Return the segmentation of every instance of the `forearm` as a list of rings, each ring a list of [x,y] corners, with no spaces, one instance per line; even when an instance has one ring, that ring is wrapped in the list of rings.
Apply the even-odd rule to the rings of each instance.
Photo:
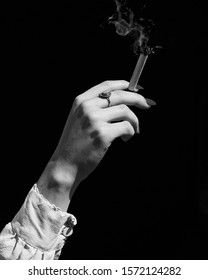
[[[47,165],[39,180],[38,181],[37,186],[41,194],[51,203],[58,207],[63,211],[67,211],[70,201],[75,190],[78,185],[77,174],[77,170],[76,166],[71,165],[60,160],[55,160],[51,159]]]

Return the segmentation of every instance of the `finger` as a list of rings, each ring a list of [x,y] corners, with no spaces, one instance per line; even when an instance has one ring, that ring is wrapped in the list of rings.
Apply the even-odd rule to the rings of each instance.
[[[94,116],[102,121],[108,122],[125,121],[125,120],[129,122],[133,127],[135,131],[135,133],[139,133],[139,121],[137,117],[126,105],[122,104],[123,105],[119,105],[115,106],[106,108],[102,110],[96,110],[98,111],[93,114],[95,114],[98,116]]]
[[[113,90],[110,98],[111,104],[112,106],[120,104],[132,105],[138,107],[142,109],[146,109],[151,107],[152,105],[156,105],[156,104],[153,100],[145,98],[144,96],[135,92],[126,91],[122,90],[115,90],[114,92]]]
[[[130,83],[124,80],[117,80],[115,81],[106,81],[99,84],[95,86],[83,93],[84,94],[79,95],[79,98],[83,101],[91,98],[98,97],[100,93],[105,92],[117,90],[123,90],[128,88],[129,84]]]
[[[117,90],[113,91],[110,97],[110,106],[113,106],[123,104],[131,106],[135,106],[142,109],[147,109],[151,107],[151,105],[155,105],[156,104],[153,100],[147,99],[143,96],[137,93],[133,92]],[[108,106],[108,102],[107,100],[102,98],[97,97],[93,99],[88,100],[90,101],[88,102],[93,106],[101,108],[105,108]]]
[[[133,137],[133,136],[135,133],[134,129],[131,124],[127,121],[123,121],[121,122],[113,123],[108,125],[107,127],[108,133],[110,137],[110,142],[113,142],[116,138],[121,137],[122,137],[123,140],[126,141]]]

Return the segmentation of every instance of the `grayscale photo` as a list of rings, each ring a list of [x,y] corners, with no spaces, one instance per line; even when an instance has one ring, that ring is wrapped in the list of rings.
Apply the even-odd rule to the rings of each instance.
[[[92,0],[45,3],[13,3],[1,2],[0,7],[1,61],[2,125],[1,131],[2,147],[2,178],[0,212],[0,260],[206,260],[208,256],[208,228],[207,129],[207,17],[204,1],[124,0]]]

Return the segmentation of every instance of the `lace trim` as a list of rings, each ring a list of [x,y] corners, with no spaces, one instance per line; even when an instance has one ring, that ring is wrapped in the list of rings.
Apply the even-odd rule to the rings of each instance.
[[[69,226],[73,226],[72,227],[76,225],[77,224],[77,220],[74,215],[67,213],[69,212],[64,212],[58,207],[47,200],[40,192],[37,186],[37,184],[34,184],[33,188],[32,186],[32,190],[36,192],[36,193],[41,199],[43,204],[44,203],[45,203],[50,206],[53,210],[58,211],[60,211],[62,215],[68,214],[68,218],[65,224],[65,225],[69,227]]]
[[[43,202],[44,203],[45,203],[50,206],[53,210],[57,211],[61,211],[63,213],[67,213],[65,212],[64,212],[58,207],[47,200],[40,192],[37,186],[37,184],[34,184],[34,187],[33,185],[32,190],[36,192],[36,194],[40,197]]]

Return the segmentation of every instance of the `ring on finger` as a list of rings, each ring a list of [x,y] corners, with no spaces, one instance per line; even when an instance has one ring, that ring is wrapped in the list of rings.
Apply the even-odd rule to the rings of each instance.
[[[106,92],[103,92],[99,94],[99,98],[106,99],[108,102],[108,107],[110,107],[111,103],[110,99],[111,93],[110,91]]]

